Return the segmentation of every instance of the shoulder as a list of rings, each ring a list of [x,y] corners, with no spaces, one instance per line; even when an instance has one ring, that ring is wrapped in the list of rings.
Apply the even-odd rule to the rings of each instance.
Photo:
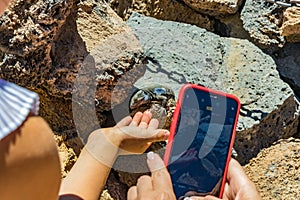
[[[0,140],[15,130],[22,125],[29,115],[32,114],[37,115],[38,113],[39,102],[39,98],[36,93],[24,88],[12,83],[6,81],[0,78],[0,125],[1,123],[0,130]]]

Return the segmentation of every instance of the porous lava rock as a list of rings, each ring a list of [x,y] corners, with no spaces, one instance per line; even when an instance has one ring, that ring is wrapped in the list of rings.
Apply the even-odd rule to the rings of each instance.
[[[64,134],[66,138],[76,137],[77,132],[83,132],[88,133],[98,127],[105,122],[106,116],[101,113],[107,111],[126,98],[125,91],[130,89],[137,78],[143,74],[142,67],[136,67],[137,63],[142,63],[141,51],[135,38],[126,25],[105,2],[92,0],[84,1],[77,0],[57,1],[44,1],[38,0],[32,1],[16,0],[0,19],[1,26],[0,51],[0,77],[35,91],[39,93],[41,98],[40,113],[50,124],[53,130],[60,134]],[[94,116],[86,108],[96,107],[96,121]],[[75,114],[79,120],[80,128],[76,128],[73,118]],[[94,94],[86,88],[91,85],[96,86]],[[122,76],[132,69],[139,69],[127,76]],[[122,91],[114,88],[118,85],[122,85]],[[111,102],[113,90],[115,99]],[[75,81],[80,87],[74,88]],[[85,70],[89,68],[89,72],[85,74]],[[81,77],[77,75],[81,69]]]
[[[157,19],[165,20],[174,21],[195,25],[206,29],[212,31],[214,30],[215,20],[206,15],[200,13],[191,8],[181,1],[159,0],[148,1],[148,0],[133,1],[123,0],[113,0],[109,2],[109,3],[116,13],[126,21],[130,17],[133,12],[136,12],[144,15],[153,17]]]
[[[239,7],[243,1],[241,0],[183,0],[186,4],[195,10],[201,12],[201,11],[206,13],[207,14],[212,16],[221,15],[235,14],[238,11]]]
[[[285,199],[297,200],[300,195],[300,189],[299,191],[300,183],[300,140],[293,138],[289,138],[287,139],[281,140],[275,143],[270,147],[262,150],[257,156],[257,157],[250,160],[249,164],[245,165],[244,169],[246,173],[249,177],[255,184],[260,194],[264,200]]]
[[[300,8],[295,6],[288,8],[284,11],[283,16],[283,23],[281,29],[281,34],[287,38],[285,39],[289,42],[300,42],[300,20],[299,22],[300,14]]]
[[[243,22],[243,26],[245,30],[249,33],[252,40],[255,44],[264,49],[268,48],[275,49],[284,45],[286,41],[280,30],[283,18],[283,12],[285,8],[272,3],[268,3],[267,1],[263,0],[246,0],[241,12],[241,19]]]
[[[144,76],[135,83],[135,87],[143,87],[148,84],[152,84],[159,83],[173,89],[177,97],[179,89],[183,84],[190,82],[204,85],[211,88],[227,92],[236,95],[240,100],[242,105],[239,118],[235,147],[238,154],[238,159],[241,163],[245,163],[257,155],[261,149],[269,146],[278,139],[287,138],[298,134],[299,116],[299,103],[295,98],[291,89],[288,84],[282,81],[276,68],[276,64],[273,59],[247,40],[243,40],[231,38],[223,38],[198,27],[167,21],[163,21],[143,16],[135,13],[126,23],[133,29],[145,51],[150,59]],[[154,37],[159,34],[161,37]]]

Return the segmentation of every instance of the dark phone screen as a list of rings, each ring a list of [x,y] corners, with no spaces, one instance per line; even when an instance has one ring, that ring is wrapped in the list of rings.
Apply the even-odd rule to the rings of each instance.
[[[174,135],[173,144],[170,155],[168,169],[172,179],[173,185],[177,199],[180,199],[185,196],[196,195],[203,195],[210,194],[218,197],[226,164],[227,157],[238,107],[238,103],[233,99],[199,90],[191,88],[187,88],[185,93],[182,102],[178,118],[176,131]]]

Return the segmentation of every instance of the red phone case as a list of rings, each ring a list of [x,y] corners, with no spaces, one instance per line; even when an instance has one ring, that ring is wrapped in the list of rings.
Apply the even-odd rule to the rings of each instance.
[[[230,143],[228,154],[226,161],[226,164],[221,186],[219,198],[223,198],[222,197],[224,191],[224,187],[227,179],[226,179],[228,168],[229,163],[233,146],[236,133],[236,128],[239,114],[240,106],[240,102],[238,98],[233,95],[219,91],[218,91],[211,89],[195,84],[185,84],[180,90],[177,102],[175,111],[174,112],[170,129],[170,136],[169,136],[164,157],[164,162],[167,167],[170,157],[170,155],[173,144],[174,136],[176,129],[178,119],[180,110],[182,104],[182,100],[184,96],[186,89],[191,88],[204,91],[213,94],[224,96],[227,98],[230,98],[236,101],[238,105],[236,117],[234,124],[233,131]]]

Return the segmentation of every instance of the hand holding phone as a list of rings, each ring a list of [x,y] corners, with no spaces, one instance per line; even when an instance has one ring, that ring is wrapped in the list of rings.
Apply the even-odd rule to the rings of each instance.
[[[235,136],[235,132],[240,106],[239,100],[235,96],[203,87],[195,84],[186,84],[180,91],[177,106],[173,118],[170,131],[170,135],[164,159],[170,173],[175,193],[177,199],[183,199],[184,197],[196,195],[200,196],[211,195],[218,197],[222,196],[226,179],[228,165],[231,155],[231,151]]]
[[[151,172],[151,176],[142,176],[139,180],[136,186],[133,186],[129,189],[127,197],[128,200],[160,199],[169,200],[176,200],[173,190],[171,179],[167,170],[165,167],[163,162],[160,157],[152,152],[149,152],[147,156],[147,163]],[[227,176],[228,187],[224,190],[223,199],[234,200],[261,200],[261,198],[253,182],[252,183],[245,173],[241,165],[234,159],[230,159]],[[201,196],[192,196],[195,194],[190,194],[190,200],[202,200],[206,199],[215,200],[220,200],[219,198],[211,196],[199,197]]]
[[[224,191],[222,198],[223,199],[234,200],[262,200],[262,199],[259,193],[256,188],[255,184],[248,178],[243,169],[241,165],[234,159],[230,159],[228,170],[227,177],[228,186]],[[189,199],[192,200],[203,200],[207,199],[212,200],[221,200],[221,199],[216,197],[211,196],[201,197],[197,196],[193,196]]]

